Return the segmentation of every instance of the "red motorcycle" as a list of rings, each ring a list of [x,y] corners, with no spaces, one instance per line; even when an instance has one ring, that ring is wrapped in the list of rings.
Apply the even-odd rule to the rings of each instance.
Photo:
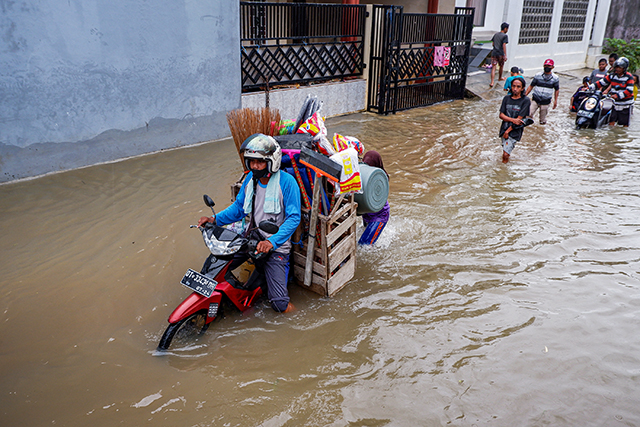
[[[169,324],[162,337],[157,348],[160,351],[166,351],[174,341],[184,343],[205,332],[211,322],[221,315],[221,308],[225,299],[242,312],[250,308],[266,290],[266,282],[262,265],[266,254],[256,252],[256,246],[263,238],[257,229],[249,230],[247,238],[230,230],[211,223],[205,223],[203,227],[192,225],[191,228],[198,228],[202,233],[203,239],[211,254],[206,260],[200,272],[190,269],[186,273],[180,283],[193,291],[169,316]],[[272,235],[278,232],[279,227],[268,221],[262,221],[257,228]],[[231,271],[230,267],[236,254],[243,252],[248,255],[248,261]],[[202,197],[206,205],[210,207],[215,219],[214,202],[207,194]],[[248,278],[243,281],[243,276]]]

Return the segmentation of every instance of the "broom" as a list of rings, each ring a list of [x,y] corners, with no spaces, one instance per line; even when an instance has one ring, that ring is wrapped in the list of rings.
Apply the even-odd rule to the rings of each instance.
[[[245,108],[229,111],[226,116],[228,124],[236,147],[240,156],[241,162],[244,168],[244,160],[240,150],[242,143],[251,135],[257,133],[273,136],[276,132],[276,128],[281,120],[279,109],[263,107],[254,109],[250,108]]]

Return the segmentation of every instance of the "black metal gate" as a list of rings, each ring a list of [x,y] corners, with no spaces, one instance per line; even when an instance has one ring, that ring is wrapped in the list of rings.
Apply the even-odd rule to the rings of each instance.
[[[373,6],[371,51],[369,73],[368,111],[386,114],[454,99],[461,99],[464,95],[468,62],[472,37],[474,8],[455,8],[455,14],[426,14],[404,13],[402,6]]]

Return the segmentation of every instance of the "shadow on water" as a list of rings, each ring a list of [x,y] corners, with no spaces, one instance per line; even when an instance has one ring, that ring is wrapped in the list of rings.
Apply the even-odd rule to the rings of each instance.
[[[529,126],[507,165],[500,163],[498,101],[462,100],[385,116],[358,114],[328,120],[328,131],[360,137],[367,148],[381,152],[391,179],[391,220],[375,247],[359,248],[356,278],[333,299],[324,299],[295,287],[290,290],[298,312],[279,317],[264,303],[248,313],[230,312],[193,343],[161,355],[154,352],[171,310],[188,294],[177,282],[187,268],[199,268],[205,255],[199,234],[187,227],[208,211],[201,201],[202,193],[210,194],[220,208],[229,203],[229,186],[241,172],[234,145],[227,140],[0,186],[1,304],[0,409],[8,425],[196,425],[325,426],[483,424],[494,420],[502,425],[639,424],[637,387],[640,344],[636,340],[640,302],[640,124],[635,115],[630,129],[573,130],[573,116],[564,108],[579,80],[564,76],[559,108],[550,113],[548,126]]]

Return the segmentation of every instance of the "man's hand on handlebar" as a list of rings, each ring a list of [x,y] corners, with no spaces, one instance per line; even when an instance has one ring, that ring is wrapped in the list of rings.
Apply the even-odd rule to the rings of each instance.
[[[258,243],[256,247],[256,252],[259,253],[266,253],[270,252],[273,248],[273,244],[268,240],[263,240]]]
[[[217,224],[216,223],[216,221],[214,217],[210,217],[202,216],[198,222],[198,227],[202,227],[207,223]]]

